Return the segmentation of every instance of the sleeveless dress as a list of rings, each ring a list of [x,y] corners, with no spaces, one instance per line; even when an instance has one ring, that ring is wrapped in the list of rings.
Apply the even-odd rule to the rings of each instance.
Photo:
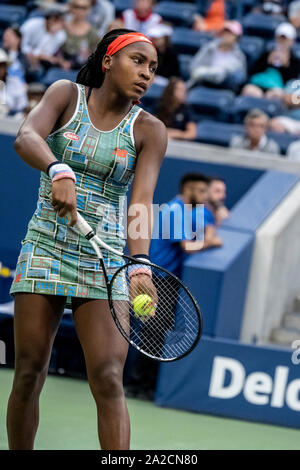
[[[137,156],[135,148],[133,129],[134,123],[142,108],[135,105],[116,127],[109,131],[101,131],[94,127],[89,118],[84,86],[77,83],[78,95],[76,109],[68,123],[48,136],[46,141],[57,160],[68,164],[74,171],[76,178],[77,210],[87,221],[102,240],[112,247],[122,252],[126,243],[123,220],[126,194],[134,175]],[[104,277],[100,269],[98,258],[88,241],[73,228],[69,226],[67,218],[61,218],[51,205],[51,179],[42,171],[37,207],[29,223],[26,235],[23,241],[10,293],[25,292],[63,296],[67,296],[67,305],[71,304],[71,297],[99,299],[107,299]],[[122,263],[119,258],[102,250],[107,269],[109,279]],[[127,293],[120,291],[115,298],[121,300],[127,297]],[[124,284],[120,279],[120,286]]]

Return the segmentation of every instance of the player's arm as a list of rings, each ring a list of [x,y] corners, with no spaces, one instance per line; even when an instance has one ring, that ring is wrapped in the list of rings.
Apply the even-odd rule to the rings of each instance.
[[[127,240],[129,249],[131,255],[140,254],[148,254],[151,238],[153,221],[152,208],[153,196],[161,164],[166,151],[167,143],[167,134],[165,126],[161,121],[147,113],[142,112],[142,116],[136,121],[136,143],[138,155],[129,208],[128,208],[127,231]],[[141,236],[137,238],[136,230],[141,231]]]
[[[45,140],[51,132],[58,120],[69,104],[72,98],[74,84],[66,80],[60,80],[49,87],[40,102],[29,114],[22,125],[17,135],[14,145],[15,150],[22,159],[31,166],[41,171],[45,171],[50,163],[56,160]]]
[[[74,101],[76,85],[69,81],[65,80],[61,80],[49,87],[41,101],[30,113],[19,130],[14,146],[15,150],[24,161],[35,169],[46,172],[49,165],[57,160],[45,140],[55,127],[55,126],[70,104]],[[58,211],[60,217],[65,217],[69,212],[71,215],[70,225],[74,225],[77,219],[76,214],[76,202],[75,185],[72,179],[67,178],[56,181],[52,184],[52,203],[55,210]]]

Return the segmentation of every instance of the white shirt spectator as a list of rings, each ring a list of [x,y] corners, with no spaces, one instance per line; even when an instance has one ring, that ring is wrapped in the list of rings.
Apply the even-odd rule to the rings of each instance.
[[[156,13],[151,12],[146,19],[142,19],[138,18],[135,10],[131,9],[128,9],[123,12],[123,19],[125,28],[137,31],[147,35],[149,30],[158,24],[162,21],[162,17]]]
[[[115,8],[112,2],[105,0],[96,0],[96,4],[92,7],[90,16],[89,21],[94,28],[96,29],[99,36],[100,37],[104,36],[110,23],[115,19]]]
[[[0,88],[0,116],[6,115],[10,112],[17,113],[24,111],[28,103],[27,95],[26,84],[17,77],[11,76],[8,75],[5,84],[2,84]]]
[[[32,53],[30,54],[38,55],[42,53],[45,55],[54,55],[61,46],[66,40],[66,35],[65,31],[61,30],[51,34],[47,31],[46,26],[46,19],[42,17],[28,19],[20,28],[23,36],[22,41],[22,53],[27,54]]]
[[[11,112],[15,114],[23,111],[26,107],[28,102],[27,95],[27,91],[26,84],[19,76],[15,75],[10,75],[8,71],[9,71],[10,60],[6,52],[2,49],[0,49],[1,76],[0,85],[0,116],[6,115]]]

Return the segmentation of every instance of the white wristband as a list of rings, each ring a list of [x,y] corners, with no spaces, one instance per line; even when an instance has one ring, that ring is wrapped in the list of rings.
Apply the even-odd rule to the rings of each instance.
[[[49,176],[52,181],[57,176],[62,175],[68,173],[71,175],[72,179],[76,180],[75,174],[70,166],[64,163],[60,163],[52,166],[49,170]]]

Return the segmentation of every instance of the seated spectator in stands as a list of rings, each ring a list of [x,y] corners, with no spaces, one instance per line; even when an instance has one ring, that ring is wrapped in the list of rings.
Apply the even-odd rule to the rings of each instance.
[[[148,36],[152,41],[156,48],[158,56],[158,68],[157,66],[155,81],[159,82],[163,81],[159,78],[162,77],[166,79],[171,77],[180,75],[180,70],[177,55],[174,50],[170,44],[170,36],[172,35],[173,29],[169,26],[165,24],[161,23],[149,29]]]
[[[282,2],[282,0],[262,0],[261,5],[253,7],[252,13],[258,13],[270,15],[275,16],[284,16],[286,12],[285,11],[285,7]]]
[[[27,105],[27,100],[26,85],[23,80],[16,76],[10,75],[8,71],[9,69],[10,61],[8,56],[6,52],[2,49],[0,49],[0,116],[13,115],[18,118],[22,114],[25,109]]]
[[[65,28],[67,36],[65,41],[60,49],[60,56],[65,61],[62,65],[63,68],[68,69],[80,69],[87,60],[89,56],[96,48],[99,41],[99,37],[96,30],[91,25],[88,20],[92,5],[91,0],[70,0],[69,3],[70,7],[71,17],[67,22],[66,20]]]
[[[273,49],[264,53],[253,67],[250,83],[243,88],[242,93],[244,95],[259,97],[263,97],[265,92],[266,97],[271,98],[283,98],[285,84],[290,80],[299,76],[300,72],[300,60],[293,52],[291,48],[295,41],[296,37],[296,29],[289,23],[285,22],[280,24],[275,31],[275,44]]]
[[[284,91],[283,101],[287,108],[286,112],[282,116],[277,116],[270,120],[269,124],[269,128],[273,131],[281,133],[286,132],[295,135],[300,135],[300,83],[299,79],[295,80],[291,80],[287,85]]]
[[[266,153],[270,153],[280,155],[280,149],[278,145],[275,141],[271,139],[266,136],[266,132],[268,127],[269,118],[267,114],[262,111],[258,109],[253,109],[247,113],[244,121],[245,127],[245,136],[234,136],[230,143],[230,147],[233,148],[244,149],[262,152]]]
[[[197,5],[199,14],[195,15],[193,26],[193,29],[200,31],[207,31],[216,33],[220,32],[223,28],[225,19],[225,0],[196,0]]]
[[[46,86],[44,84],[40,83],[33,83],[35,82],[28,84],[27,90],[28,102],[25,112],[26,115],[40,102],[46,90]]]
[[[26,56],[21,52],[21,47],[22,35],[18,26],[17,25],[13,25],[5,29],[3,36],[2,43],[3,47],[7,54],[11,65],[9,67],[9,74],[19,76],[20,80],[25,81],[27,62]]]
[[[289,22],[293,25],[296,30],[297,34],[297,36],[300,36],[300,0],[296,0],[289,4],[288,11],[288,16]]]
[[[169,139],[192,140],[196,138],[196,125],[191,116],[189,107],[186,103],[186,87],[184,82],[180,79],[176,77],[172,77],[164,90],[163,94],[158,103],[156,115],[166,125]]]
[[[278,133],[288,133],[293,135],[300,136],[300,121],[295,119],[293,119],[287,116],[279,116],[274,118],[269,121],[269,126],[270,130],[271,130]]]
[[[247,64],[245,55],[241,50],[238,44],[238,39],[242,32],[242,28],[239,22],[235,21],[227,21],[218,39],[210,41],[199,50],[192,60],[191,65],[191,78],[188,83],[188,87],[194,86],[198,84],[223,88],[231,88],[237,91],[247,78]]]
[[[21,27],[22,39],[21,51],[25,54],[29,64],[28,71],[27,81],[39,79],[43,72],[41,65],[42,61],[47,66],[56,65],[60,63],[60,61],[55,55],[66,39],[66,34],[64,30],[64,20],[63,13],[56,9],[46,10],[44,17],[37,17],[29,19],[23,23]]]
[[[124,11],[122,17],[124,24],[125,28],[133,30],[138,31],[148,36],[149,29],[158,24],[162,21],[162,17],[153,11],[154,0],[135,0],[135,9],[128,9]]]
[[[226,185],[224,179],[217,177],[211,177],[208,188],[208,200],[206,206],[212,214],[214,218],[216,225],[220,225],[224,220],[228,218],[230,214],[228,210],[225,205],[226,195]]]
[[[100,38],[106,34],[109,25],[115,18],[115,9],[114,5],[111,1],[105,0],[92,0],[91,5],[91,9],[89,17],[89,22],[94,28],[97,32],[98,37]]]
[[[205,175],[194,173],[183,175],[180,184],[180,194],[164,205],[161,211],[161,215],[156,221],[150,248],[150,260],[181,278],[184,260],[190,255],[205,249],[222,246],[222,241],[216,234],[215,226],[208,216],[208,210],[203,206],[207,201],[207,196],[209,179]],[[126,396],[152,400],[154,396],[158,369],[158,362],[149,359],[142,355],[138,354],[132,366],[130,382],[125,386]],[[197,210],[201,210],[202,218],[197,218]],[[166,232],[169,233],[169,237],[165,237]],[[173,217],[169,216],[172,212]]]

